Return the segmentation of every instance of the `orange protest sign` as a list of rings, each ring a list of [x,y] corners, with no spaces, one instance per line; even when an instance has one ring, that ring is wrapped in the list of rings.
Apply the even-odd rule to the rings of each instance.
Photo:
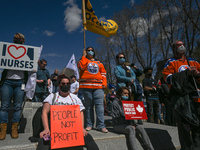
[[[51,105],[50,111],[51,115],[51,138],[52,136],[51,145],[51,149],[55,149],[59,148],[70,147],[76,146],[85,145],[84,140],[83,131],[82,120],[81,122],[80,106],[78,105]]]

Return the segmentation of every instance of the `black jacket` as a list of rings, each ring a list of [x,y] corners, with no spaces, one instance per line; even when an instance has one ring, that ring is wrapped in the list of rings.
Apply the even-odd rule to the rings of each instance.
[[[197,126],[199,126],[199,121],[192,96],[192,95],[196,90],[192,76],[191,74],[190,76],[190,72],[188,69],[182,72],[173,74],[172,77],[172,85],[170,91],[172,105],[177,112],[187,121],[191,124]]]

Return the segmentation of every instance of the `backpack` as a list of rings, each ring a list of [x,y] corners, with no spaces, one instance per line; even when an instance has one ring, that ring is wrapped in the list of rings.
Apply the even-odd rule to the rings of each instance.
[[[40,136],[40,132],[42,132],[44,130],[41,116],[43,108],[43,106],[39,107],[33,117],[32,123],[33,133],[33,137],[37,139],[35,139],[36,141],[39,140]],[[56,97],[56,93],[55,92],[52,102],[53,106],[54,104],[54,102]],[[50,120],[50,112],[48,115],[48,120]],[[50,121],[49,124],[50,126]]]

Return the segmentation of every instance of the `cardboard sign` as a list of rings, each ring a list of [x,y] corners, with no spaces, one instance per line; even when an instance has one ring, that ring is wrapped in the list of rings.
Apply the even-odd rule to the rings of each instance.
[[[52,136],[51,145],[51,149],[53,149],[69,147],[84,145],[85,145],[84,140],[83,131],[82,120],[81,122],[80,106],[78,105],[51,105],[50,111],[51,115],[51,138]]]
[[[140,119],[138,120],[143,119],[147,119],[147,115],[145,110],[143,102],[133,101],[122,101],[122,103],[123,107],[126,120],[130,120],[137,119],[135,120]]]
[[[12,43],[0,42],[0,68],[7,69],[17,70],[28,71],[37,71],[38,62],[38,58],[40,47],[36,47]]]

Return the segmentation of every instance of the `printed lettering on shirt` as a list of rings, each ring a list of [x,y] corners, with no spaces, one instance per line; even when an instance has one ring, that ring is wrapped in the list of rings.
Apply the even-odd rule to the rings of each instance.
[[[97,74],[99,71],[99,67],[96,63],[90,62],[87,67],[88,72],[92,74]]]
[[[187,65],[182,65],[178,68],[178,72],[181,72],[186,70],[189,66]]]

